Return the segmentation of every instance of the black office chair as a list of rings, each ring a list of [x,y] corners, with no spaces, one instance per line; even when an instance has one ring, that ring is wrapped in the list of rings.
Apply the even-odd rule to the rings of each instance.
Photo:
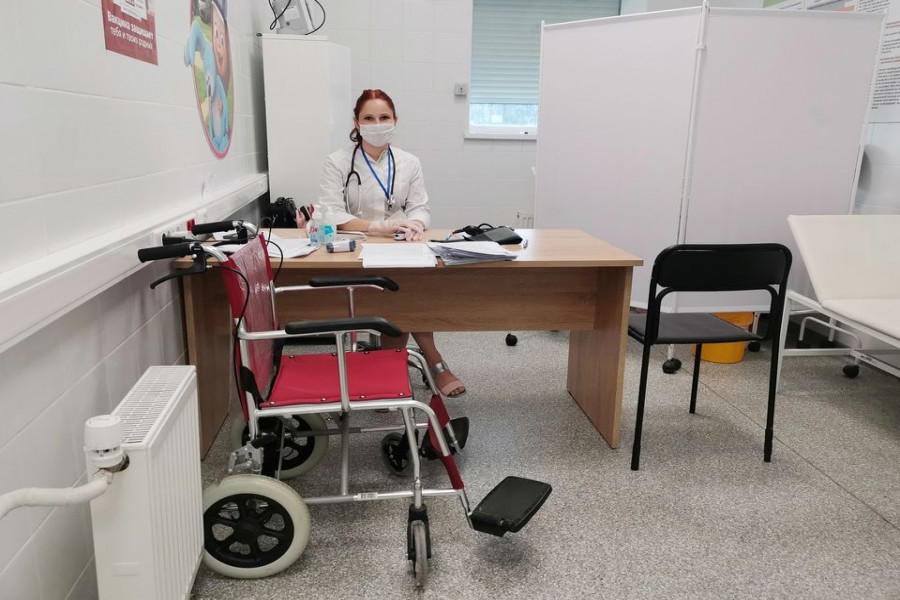
[[[658,344],[697,344],[696,348],[690,404],[690,412],[695,413],[702,344],[713,343],[773,340],[769,384],[768,405],[764,447],[764,461],[771,462],[778,353],[779,333],[792,257],[790,250],[781,244],[767,243],[761,244],[709,245],[687,244],[668,247],[657,256],[652,271],[647,313],[630,315],[628,335],[643,344],[639,393],[631,469],[639,470],[642,426],[651,346]],[[749,332],[709,313],[662,313],[660,309],[663,298],[673,292],[721,292],[765,289],[771,296],[768,324],[764,335]]]

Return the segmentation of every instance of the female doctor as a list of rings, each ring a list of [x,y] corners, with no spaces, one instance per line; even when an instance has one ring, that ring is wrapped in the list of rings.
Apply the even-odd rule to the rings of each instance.
[[[370,235],[391,236],[402,231],[406,241],[421,241],[430,222],[430,211],[420,162],[415,156],[390,145],[397,119],[393,100],[381,89],[367,89],[359,96],[354,109],[354,128],[349,135],[355,146],[337,151],[326,157],[318,204],[330,207],[339,230],[365,231]],[[424,356],[442,394],[451,397],[461,396],[467,389],[449,369],[435,345],[433,332],[412,332],[413,336]],[[385,348],[406,346],[408,334],[397,338],[383,338],[382,343]]]

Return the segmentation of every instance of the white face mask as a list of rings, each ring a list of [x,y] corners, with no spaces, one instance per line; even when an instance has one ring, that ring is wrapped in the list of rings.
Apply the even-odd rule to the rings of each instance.
[[[395,123],[386,123],[374,125],[359,125],[360,133],[363,139],[373,146],[380,147],[389,144],[393,136],[395,129]]]

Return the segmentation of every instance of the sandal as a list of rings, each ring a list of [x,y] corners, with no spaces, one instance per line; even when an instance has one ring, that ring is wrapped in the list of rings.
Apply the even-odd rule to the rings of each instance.
[[[445,361],[442,360],[429,368],[436,384],[438,376],[443,373],[449,373],[452,379],[442,386],[438,384],[440,393],[451,398],[456,398],[465,395],[467,391],[461,381],[453,375]],[[459,388],[463,388],[463,391],[455,394],[449,393]]]

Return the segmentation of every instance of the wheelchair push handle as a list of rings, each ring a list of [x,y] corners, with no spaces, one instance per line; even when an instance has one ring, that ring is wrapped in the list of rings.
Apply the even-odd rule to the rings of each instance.
[[[217,221],[219,222],[200,223],[195,225],[191,228],[191,232],[195,235],[211,234],[213,233],[230,231],[235,229],[241,221]]]
[[[141,262],[145,262],[171,258],[177,258],[190,255],[195,253],[194,244],[190,242],[181,243],[154,247],[143,248],[138,250],[138,258]]]

